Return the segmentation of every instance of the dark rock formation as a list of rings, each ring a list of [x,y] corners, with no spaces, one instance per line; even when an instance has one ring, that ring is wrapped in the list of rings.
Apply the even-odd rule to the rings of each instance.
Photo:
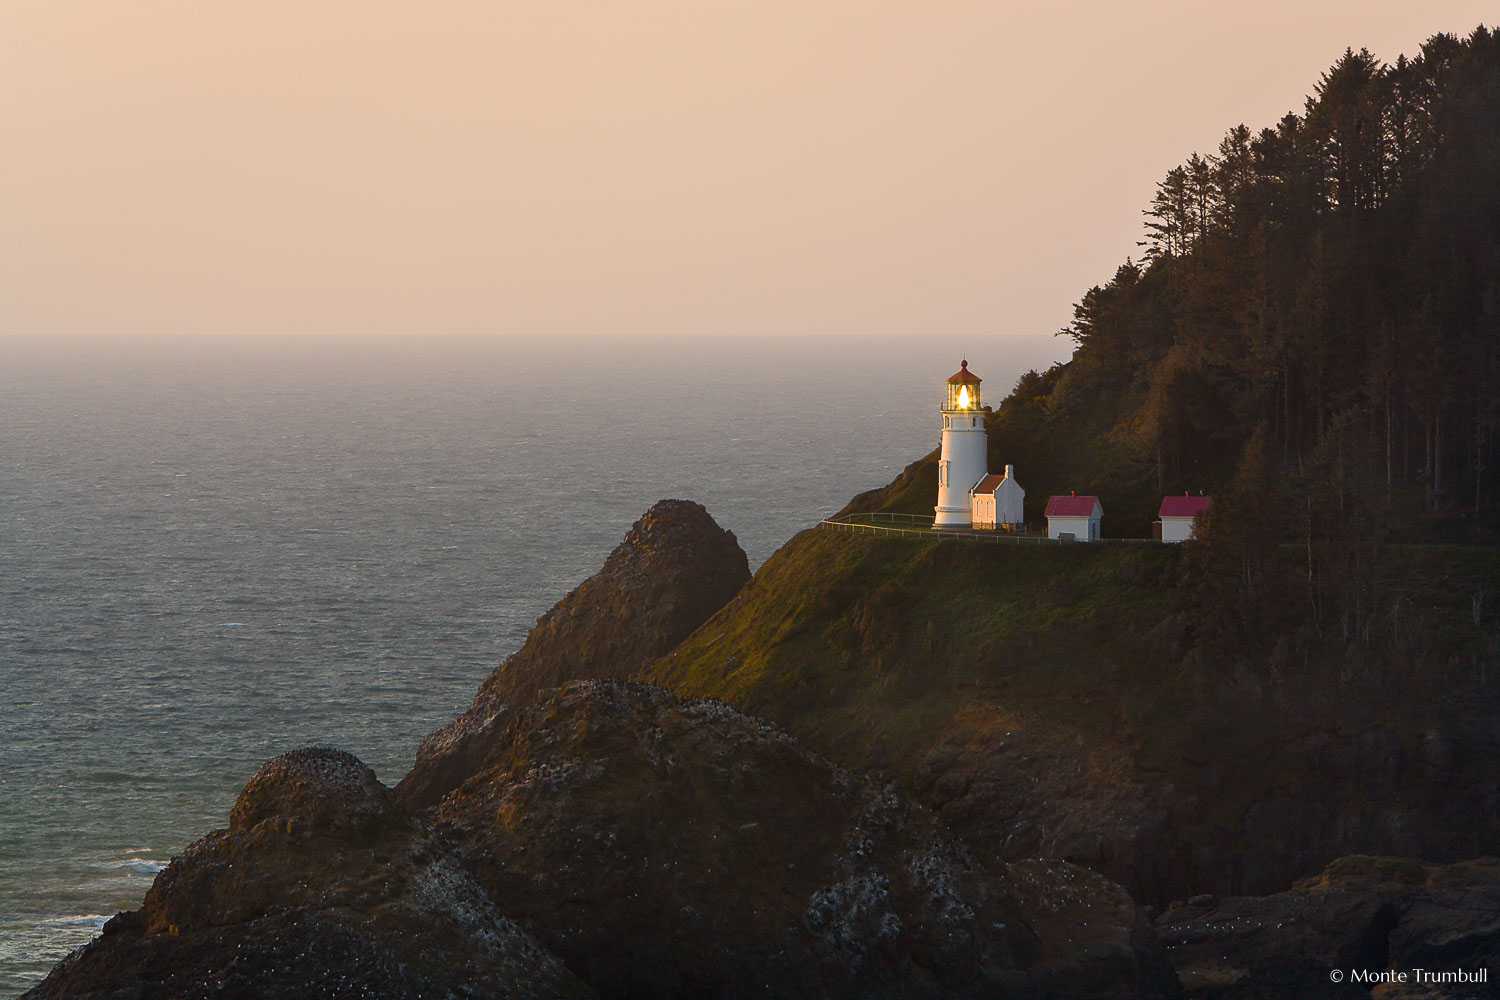
[[[664,655],[732,598],[749,579],[748,562],[733,533],[720,528],[701,505],[683,500],[662,500],[652,507],[637,521],[595,575],[586,580],[539,619],[521,648],[497,667],[483,683],[471,707],[455,721],[422,741],[414,768],[397,787],[402,797],[416,809],[432,805],[471,771],[470,756],[486,742],[497,718],[509,705],[529,702],[538,691],[575,679],[630,679]]]
[[[446,846],[429,834],[357,758],[339,751],[305,748],[274,758],[253,776],[234,805],[229,829],[213,832],[189,847],[158,876],[140,910],[119,914],[106,924],[101,937],[69,956],[25,1000],[199,998],[270,998],[587,997],[593,994],[532,939],[503,917]]]
[[[1387,727],[1370,726],[1343,733],[1315,730],[1286,737],[1274,759],[1207,755],[1186,788],[1166,780],[1146,780],[1126,766],[1130,745],[1097,734],[1023,718],[1008,719],[1003,729],[959,730],[925,755],[914,769],[914,797],[933,808],[972,847],[1004,858],[1055,857],[1086,866],[1128,886],[1139,900],[1157,905],[1203,892],[1225,895],[1268,894],[1317,873],[1337,858],[1361,852],[1455,860],[1485,854],[1500,833],[1500,785],[1472,777],[1496,758],[1497,738],[1483,727],[1484,714],[1496,711],[1492,698],[1447,699],[1444,718],[1413,749]]]
[[[1220,1000],[1254,1000],[1287,997],[1368,997],[1372,986],[1355,980],[1355,971],[1405,973],[1408,981],[1377,984],[1374,994],[1386,1000],[1408,997],[1492,997],[1500,984],[1422,983],[1414,970],[1443,973],[1500,969],[1500,862],[1491,858],[1445,866],[1392,858],[1352,857],[1333,862],[1319,877],[1299,882],[1292,890],[1266,897],[1202,898],[1172,908],[1156,920],[1189,996]]]
[[[630,683],[572,682],[540,700],[495,717],[474,773],[430,812],[437,831],[457,844],[479,880],[513,917],[605,996],[828,997],[1034,996],[1053,990],[1071,996],[1152,996],[1173,994],[1176,985],[1146,920],[1121,887],[1071,865],[1039,862],[998,870],[985,870],[924,811],[908,804],[892,785],[882,788],[815,756],[778,728],[710,700],[684,701],[659,688]]]
[[[1177,843],[1176,830],[1186,826],[1197,802],[1165,782],[1142,782],[1129,772],[1125,748],[1099,736],[1012,715],[1001,724],[954,733],[923,757],[914,770],[915,798],[936,811],[944,822],[973,848],[1006,860],[1040,857],[1060,858],[1087,867],[1127,886],[1144,901],[1171,899],[1197,890],[1195,857]]]

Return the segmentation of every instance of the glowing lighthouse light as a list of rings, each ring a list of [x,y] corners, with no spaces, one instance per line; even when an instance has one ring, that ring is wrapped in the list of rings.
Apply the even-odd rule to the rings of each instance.
[[[961,387],[957,399],[957,404],[959,409],[966,409],[970,408],[970,397],[967,385]]]

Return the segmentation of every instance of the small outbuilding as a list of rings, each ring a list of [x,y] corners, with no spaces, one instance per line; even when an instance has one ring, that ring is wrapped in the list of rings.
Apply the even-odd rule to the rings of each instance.
[[[1201,495],[1193,496],[1185,493],[1180,497],[1172,496],[1164,497],[1159,510],[1160,540],[1165,543],[1174,543],[1186,541],[1194,537],[1197,517],[1208,509],[1211,503],[1211,497]]]
[[[1097,496],[1080,496],[1073,494],[1067,496],[1054,496],[1050,498],[1044,511],[1048,522],[1048,538],[1059,539],[1066,535],[1072,540],[1093,542],[1101,539],[1100,528],[1102,517],[1102,506]]]
[[[989,474],[976,485],[971,494],[972,499],[973,527],[977,529],[1016,529],[1024,526],[1024,489],[1016,482],[1013,465],[1006,464],[1004,474]]]

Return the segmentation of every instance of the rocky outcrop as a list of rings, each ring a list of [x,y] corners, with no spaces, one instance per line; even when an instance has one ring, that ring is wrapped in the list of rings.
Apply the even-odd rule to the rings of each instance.
[[[100,937],[65,961],[25,999],[531,997],[641,996],[784,997],[1152,997],[1177,995],[1176,983],[1151,925],[1123,889],[1094,873],[1057,861],[988,868],[896,790],[853,775],[806,751],[783,731],[712,701],[684,701],[659,688],[625,682],[574,682],[500,716],[480,769],[428,814],[436,835],[351,754],[321,749],[297,750],[266,763],[249,781],[232,809],[230,826],[195,843],[159,875],[140,910],[114,917]]]
[[[1058,862],[989,870],[895,789],[854,775],[807,751],[780,729],[711,700],[684,701],[662,689],[627,682],[577,682],[495,717],[476,771],[428,814],[437,831],[457,845],[481,883],[518,922],[605,996],[830,997],[1045,996],[1170,996],[1176,987],[1148,924],[1124,890],[1095,874]]]
[[[593,993],[500,912],[445,845],[428,833],[358,759],[340,751],[304,748],[271,760],[251,778],[232,809],[230,826],[194,843],[158,876],[141,909],[117,915],[105,925],[102,936],[67,958],[25,1000],[197,998],[273,998],[588,997]]]
[[[748,562],[733,533],[720,528],[701,505],[683,500],[660,500],[637,521],[595,575],[586,580],[539,619],[521,648],[499,665],[483,683],[469,710],[421,743],[414,768],[397,787],[404,799],[418,809],[434,804],[471,770],[471,756],[487,742],[498,717],[511,705],[528,703],[538,691],[575,679],[631,679],[671,649],[731,599],[749,579]]]
[[[1067,859],[1129,886],[1143,900],[1167,899],[1198,891],[1196,858],[1178,844],[1175,831],[1188,825],[1196,801],[1165,782],[1142,782],[1129,772],[1125,748],[1096,735],[996,713],[1002,721],[955,731],[921,759],[914,771],[914,797],[934,810],[949,827],[976,850],[1007,860],[1043,857]]]
[[[1430,982],[1417,973],[1472,973],[1500,968],[1500,862],[1492,858],[1444,866],[1393,858],[1351,857],[1335,861],[1318,877],[1299,882],[1292,890],[1265,897],[1198,898],[1167,910],[1156,922],[1188,994],[1208,1000],[1254,1000],[1285,997],[1364,997],[1373,994],[1384,999],[1494,997],[1497,983]]]

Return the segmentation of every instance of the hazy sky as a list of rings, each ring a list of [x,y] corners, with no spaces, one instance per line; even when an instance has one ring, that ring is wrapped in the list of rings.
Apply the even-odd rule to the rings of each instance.
[[[0,0],[0,332],[363,332],[816,334],[1051,334],[1069,319],[1073,302],[1136,249],[1143,208],[1164,172],[1242,121],[1257,129],[1294,108],[1345,46],[1365,46],[1388,61],[1440,30],[1466,33],[1495,12],[1493,1],[980,3],[943,0],[615,0],[593,3],[546,0]]]

